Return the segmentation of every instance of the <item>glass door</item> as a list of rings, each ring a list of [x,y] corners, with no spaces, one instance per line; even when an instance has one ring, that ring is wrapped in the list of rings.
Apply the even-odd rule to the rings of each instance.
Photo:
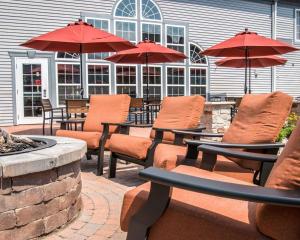
[[[17,124],[34,124],[42,122],[42,112],[41,99],[45,99],[49,98],[48,89],[48,59],[16,59],[16,78],[17,112]]]

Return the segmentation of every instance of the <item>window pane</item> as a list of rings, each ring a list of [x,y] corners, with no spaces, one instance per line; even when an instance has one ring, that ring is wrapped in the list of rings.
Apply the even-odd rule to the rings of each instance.
[[[206,92],[207,74],[207,69],[191,68],[190,71],[190,75],[191,95],[201,95],[205,97],[206,96]]]
[[[136,97],[136,67],[134,66],[116,66],[116,77],[117,89],[117,93],[120,94],[125,93],[123,94],[128,94],[133,97]]]
[[[185,68],[173,67],[169,67],[171,68],[167,68],[167,83],[168,87],[167,88],[168,92],[167,95],[170,96],[183,96],[184,94],[185,76]]]
[[[194,44],[190,44],[190,60],[192,63],[201,64],[207,64],[206,57],[201,54],[200,55],[201,49],[199,47]]]
[[[126,39],[133,42],[136,42],[136,24],[132,22],[123,22],[117,21],[116,24],[116,35],[118,36]]]
[[[297,10],[296,13],[296,40],[300,40],[300,10]]]
[[[136,5],[135,0],[124,0],[119,3],[117,8],[116,11],[115,15],[117,16],[126,17],[135,17],[136,15]]]
[[[56,57],[60,59],[79,59],[80,57],[81,56],[77,53],[60,52],[58,52]]]
[[[107,65],[88,65],[88,83],[89,95],[96,94],[109,94],[109,88],[110,80],[109,75],[109,66]]]
[[[161,27],[160,25],[148,24],[142,24],[142,39],[145,40],[147,39],[152,41],[160,43],[161,41]]]
[[[161,20],[161,16],[159,11],[156,5],[150,0],[142,0],[142,17],[146,19]]]

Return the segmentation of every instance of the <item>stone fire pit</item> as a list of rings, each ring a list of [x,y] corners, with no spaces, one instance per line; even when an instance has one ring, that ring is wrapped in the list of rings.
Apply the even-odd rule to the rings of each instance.
[[[0,200],[0,239],[11,240],[22,240],[34,238],[47,234],[73,220],[77,216],[81,209],[81,188],[80,161],[86,151],[86,143],[82,141],[67,138],[47,137],[47,138],[56,140],[57,144],[51,147],[36,151],[14,155],[0,157],[0,175],[1,179]]]

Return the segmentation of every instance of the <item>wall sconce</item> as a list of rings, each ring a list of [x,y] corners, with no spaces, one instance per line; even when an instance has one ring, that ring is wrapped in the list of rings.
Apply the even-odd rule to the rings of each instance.
[[[35,58],[36,52],[37,51],[32,50],[28,50],[27,53],[28,58]]]

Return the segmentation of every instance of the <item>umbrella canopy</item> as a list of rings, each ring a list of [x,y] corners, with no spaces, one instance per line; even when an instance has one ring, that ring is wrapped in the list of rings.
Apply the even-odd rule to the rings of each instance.
[[[80,59],[81,69],[80,73],[81,77],[81,89],[80,93],[83,98],[84,93],[82,77],[83,73],[82,53],[109,52],[115,52],[136,47],[128,41],[124,39],[99,29],[93,27],[93,25],[86,23],[80,19],[77,22],[68,24],[66,27],[58,29],[34,38],[20,45],[22,46],[32,48],[37,50],[46,51],[64,52],[75,53],[80,53]]]
[[[279,65],[284,65],[287,61],[287,59],[273,55],[273,56],[248,57],[249,64],[249,67],[256,68],[261,68],[274,66]],[[244,57],[229,57],[222,59],[215,62],[216,65],[222,67],[241,68],[245,68],[246,66],[246,61]]]
[[[86,23],[80,19],[77,22],[69,24],[65,27],[50,32],[34,38],[20,45],[26,47],[27,47],[43,51],[56,51],[60,52],[81,53],[108,52],[115,52],[135,47],[128,41],[124,39],[99,29],[95,28],[90,24]]]
[[[138,64],[150,64],[159,63],[176,62],[188,58],[182,53],[168,48],[156,43],[149,40],[145,40],[136,45],[136,48],[126,50],[119,52],[112,56],[106,58],[106,60],[117,63]]]
[[[294,51],[298,50],[298,49],[286,43],[259,35],[255,32],[251,32],[245,29],[245,31],[237,34],[233,37],[227,40],[209,48],[202,52],[202,54],[210,56],[221,57],[245,57],[246,50],[248,57],[257,56],[274,55],[283,54]]]

